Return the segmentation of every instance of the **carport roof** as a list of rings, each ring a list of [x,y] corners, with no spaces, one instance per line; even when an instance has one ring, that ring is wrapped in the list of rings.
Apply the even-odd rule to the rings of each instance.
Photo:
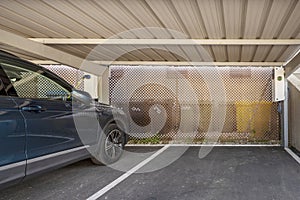
[[[116,60],[118,64],[144,64],[156,62],[167,64],[179,64],[187,60],[199,63],[212,61],[223,65],[227,64],[244,65],[281,65],[289,59],[299,49],[300,41],[300,1],[296,0],[166,0],[92,0],[88,1],[76,0],[69,1],[59,0],[44,1],[32,0],[0,0],[0,29],[24,37],[84,59],[88,57],[90,51],[97,46],[97,54],[87,59],[103,64]],[[20,50],[15,46],[11,46],[2,40],[0,44],[0,48],[13,52],[22,57],[29,60],[48,62],[49,58],[46,54],[37,54]],[[204,50],[210,57],[206,58],[201,55]]]

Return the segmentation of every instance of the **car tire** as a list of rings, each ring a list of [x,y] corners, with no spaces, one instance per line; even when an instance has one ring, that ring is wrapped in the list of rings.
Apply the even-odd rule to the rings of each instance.
[[[101,165],[108,165],[113,163],[119,160],[122,155],[124,147],[125,141],[125,135],[124,133],[116,124],[112,123],[107,126],[102,133],[99,138],[99,141],[97,145],[96,150],[92,158],[91,159],[94,164]]]

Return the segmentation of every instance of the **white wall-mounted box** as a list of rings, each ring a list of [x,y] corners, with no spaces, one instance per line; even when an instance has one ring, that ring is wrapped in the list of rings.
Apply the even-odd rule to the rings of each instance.
[[[98,77],[92,74],[86,73],[86,72],[83,74],[88,75],[91,77],[88,79],[84,79],[84,91],[88,92],[92,97],[94,99],[98,99],[99,95],[98,94]]]
[[[284,78],[285,80],[284,68],[282,67],[274,67],[273,71],[272,88],[272,101],[274,102],[283,101],[285,98],[285,83]]]

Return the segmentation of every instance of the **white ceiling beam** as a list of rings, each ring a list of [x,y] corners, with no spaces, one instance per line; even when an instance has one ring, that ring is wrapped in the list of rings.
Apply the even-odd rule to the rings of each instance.
[[[62,64],[51,60],[27,60],[30,62],[40,65],[60,65]]]
[[[87,44],[94,45],[102,44],[111,45],[300,45],[300,39],[85,39],[63,38],[29,38],[30,40],[42,43],[43,44],[66,44],[73,45],[78,44],[89,45]]]
[[[284,64],[285,72],[285,76],[288,77],[300,67],[300,47],[297,52],[292,56],[290,60],[285,63]]]
[[[159,61],[92,61],[90,62],[96,63],[100,65],[106,66],[115,65],[150,65],[161,66],[165,65],[174,66],[189,66],[193,65],[206,66],[281,66],[285,63],[281,62],[190,62],[178,61],[174,62],[170,61],[163,62]],[[59,64],[59,63],[49,60],[28,60],[31,62],[41,65],[54,65]]]
[[[74,68],[80,69],[87,72],[97,75],[101,75],[106,69],[106,67],[98,65],[98,64],[90,62],[78,57],[59,50],[53,48],[43,44],[28,39],[12,33],[4,30],[0,30],[0,43],[19,49],[23,51],[31,53],[45,58],[51,60],[67,65]]]
[[[92,61],[95,63],[108,66],[111,65],[154,65],[159,66],[157,65],[182,66],[190,66],[194,65],[201,66],[282,66],[284,62],[192,62],[178,61],[172,62],[166,61],[111,61],[113,62],[105,61]]]
[[[206,66],[281,66],[285,63],[283,62],[195,62],[175,61],[177,62],[171,61],[90,61],[92,62],[101,65],[105,66],[116,65],[153,65],[158,66],[162,65],[179,66],[189,66],[193,65]],[[54,65],[61,64],[50,60],[28,60],[31,62],[41,65]]]
[[[294,74],[290,74],[287,79],[300,93],[300,79]]]
[[[91,61],[94,63],[98,64],[102,66],[119,65],[138,65],[147,66],[151,65],[156,66],[208,66],[282,66],[284,62],[184,62],[180,61],[176,62],[171,62],[151,61]],[[28,60],[31,62],[41,65],[57,65],[61,63],[59,63],[49,60]]]

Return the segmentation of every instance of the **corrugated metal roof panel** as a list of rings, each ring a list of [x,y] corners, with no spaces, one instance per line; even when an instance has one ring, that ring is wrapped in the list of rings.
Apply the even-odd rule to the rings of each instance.
[[[212,46],[212,50],[215,56],[215,60],[213,61],[218,61],[223,62],[228,61],[227,54],[226,46],[222,45],[218,46]]]
[[[293,1],[291,0],[281,1],[283,0],[273,0],[272,3],[270,10],[268,14],[267,20],[263,29],[263,31],[261,37],[262,38],[275,38],[279,36],[275,35],[281,30],[286,22],[287,18],[290,14],[291,9],[295,9],[293,7]]]
[[[224,24],[226,36],[224,37],[229,38],[242,38],[243,36],[243,29],[245,18],[245,7],[246,1],[234,0],[224,0],[222,4],[224,11]]]
[[[285,50],[286,50],[287,46],[283,46],[279,45],[281,46],[273,46],[270,51],[268,55],[265,60],[266,61],[274,62],[277,61],[277,60]]]
[[[295,53],[296,52],[299,50],[300,46],[288,46],[287,48],[278,59],[278,61],[288,61]]]
[[[281,30],[280,34],[279,34],[278,38],[300,38],[298,34],[299,34],[300,24],[299,26],[300,14],[300,1],[296,1],[297,4],[295,5],[293,10],[287,21],[284,26]]]
[[[209,38],[225,38],[225,32],[224,27],[225,27],[224,23],[223,12],[224,12],[222,8],[221,1],[213,0],[209,1],[205,0],[197,0],[201,14],[202,14],[203,20],[207,31],[208,37]]]
[[[179,16],[172,2],[170,1],[163,1],[149,0],[145,0],[147,4],[148,4],[159,19],[162,22],[163,26],[163,27],[177,31],[179,31],[185,35],[188,35],[188,33],[185,27],[183,26],[185,26]],[[178,37],[172,33],[171,33],[174,38]]]
[[[107,12],[109,12],[110,11],[114,18],[118,20],[119,22],[125,26],[127,30],[139,28],[143,27],[142,22],[141,24],[140,19],[136,18],[128,9],[128,8],[118,1],[102,1],[100,2],[96,1],[97,5],[102,8]],[[152,34],[146,29],[144,29],[139,31],[135,32],[136,37],[139,38],[154,38]],[[84,4],[84,1],[79,0],[78,2],[81,2],[81,4]],[[104,21],[106,20],[101,20]]]
[[[47,1],[25,0],[1,0],[0,5],[0,28],[25,37],[74,38],[122,38],[126,39],[135,38],[184,38],[203,39],[207,38],[214,39],[231,39],[282,38],[286,39],[295,38],[300,38],[300,0],[167,0],[163,1],[151,0],[120,0],[116,1],[96,0],[85,1],[79,0],[67,1],[55,0]],[[165,46],[169,49],[177,51],[181,55],[177,56],[173,53],[152,49],[126,53],[126,46],[106,46],[98,52],[98,59],[108,60],[118,55],[122,55],[118,60],[184,60],[184,56],[194,60],[204,60],[211,59],[217,61],[285,61],[300,47],[296,46],[275,46],[267,45],[251,46],[247,45],[237,46],[228,45],[222,46],[215,45],[202,47],[184,46]],[[52,45],[53,47],[83,58],[95,47],[91,45]],[[202,58],[203,48],[210,57]]]
[[[248,62],[252,61],[256,50],[257,46],[244,45],[243,47],[242,45],[241,56],[241,61],[244,62]]]
[[[239,62],[241,58],[241,46],[235,45],[233,46],[228,46],[227,48],[228,60],[232,62]]]
[[[208,38],[208,36],[205,29],[203,21],[201,17],[198,5],[196,1],[184,0],[172,0],[173,3],[175,8],[187,30],[189,34],[189,38]]]
[[[48,37],[62,37],[62,35],[58,33],[57,33],[49,28],[48,28],[46,24],[42,25],[29,19],[22,15],[22,13],[18,13],[18,12],[14,10],[14,5],[9,4],[9,6],[7,6],[7,3],[0,1],[0,16],[2,16],[2,17],[10,20],[16,23],[27,27],[32,30],[37,31],[44,35]],[[17,30],[18,32],[18,26],[14,27],[15,25],[16,24],[11,24],[11,28]],[[30,35],[27,30],[26,32],[20,36],[29,35]],[[7,7],[11,9],[9,9],[5,8],[5,4],[6,6]],[[3,23],[1,22],[0,22],[1,24]]]
[[[271,50],[271,46],[258,46],[255,53],[253,60],[254,61],[258,62],[262,62],[266,60],[265,59],[267,56],[270,50]]]

